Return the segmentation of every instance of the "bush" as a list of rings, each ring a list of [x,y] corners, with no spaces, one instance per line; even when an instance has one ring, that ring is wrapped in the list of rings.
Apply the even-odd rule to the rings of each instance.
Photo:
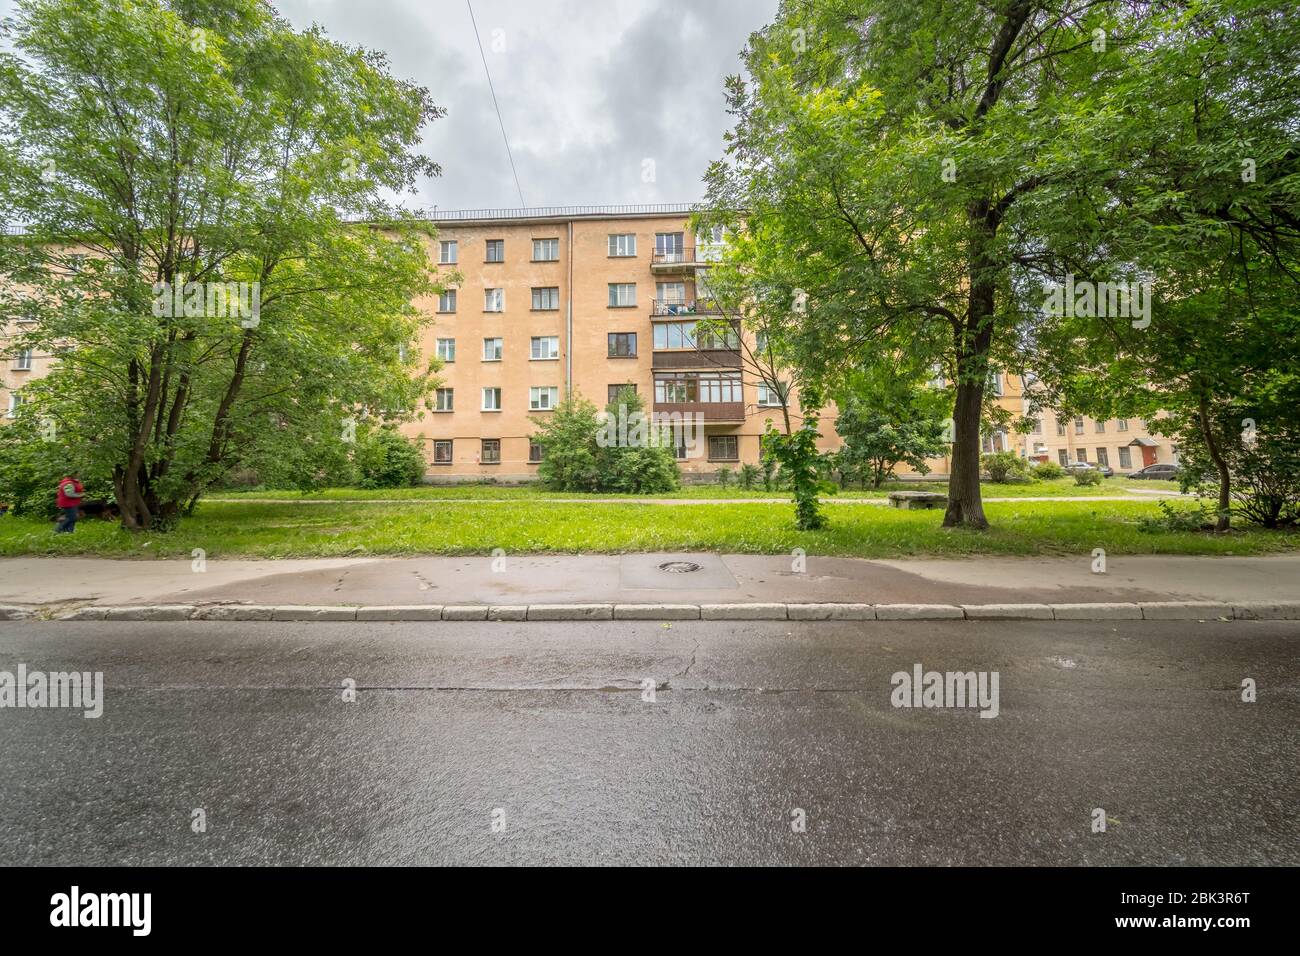
[[[759,469],[754,465],[750,463],[744,463],[739,469],[737,475],[737,482],[739,487],[745,490],[752,490],[758,482],[760,475]]]
[[[671,445],[657,429],[648,427],[642,400],[632,390],[623,390],[607,408],[605,422],[601,422],[594,404],[575,395],[565,398],[547,419],[533,419],[538,428],[535,438],[544,448],[543,460],[539,466],[539,477],[547,487],[555,490],[639,494],[661,493],[679,488],[680,476]]]
[[[1195,510],[1181,508],[1175,509],[1166,501],[1159,501],[1158,505],[1162,513],[1159,517],[1141,517],[1138,522],[1139,530],[1148,533],[1177,532],[1196,532],[1214,529],[1213,515],[1200,503]]]
[[[553,490],[587,492],[597,491],[600,479],[596,456],[597,448],[595,436],[600,427],[596,405],[574,394],[563,399],[552,414],[546,420],[535,420],[539,427],[534,437],[545,450],[538,468],[538,476],[544,486]]]
[[[1076,486],[1094,486],[1102,484],[1103,480],[1103,475],[1099,469],[1090,468],[1074,470],[1073,475]]]
[[[358,475],[358,487],[366,489],[407,487],[419,484],[425,473],[425,462],[419,447],[392,428],[383,427],[373,430],[358,441],[354,454]]]
[[[982,463],[984,470],[988,473],[990,481],[997,483],[1008,483],[1014,481],[1025,481],[1033,479],[1027,460],[1018,456],[1013,451],[982,455]]]
[[[1041,480],[1052,480],[1059,479],[1065,476],[1066,472],[1062,466],[1054,462],[1048,461],[1037,464],[1032,471],[1034,477]]]
[[[715,474],[718,485],[725,488],[729,486],[733,478],[733,474],[730,468],[726,467],[722,467],[717,470]]]
[[[1233,492],[1237,513],[1252,522],[1268,528],[1286,527],[1300,523],[1300,440],[1284,434],[1262,434],[1253,444],[1244,445],[1237,458],[1237,472],[1238,486]]]
[[[60,479],[79,466],[77,459],[61,444],[55,441],[46,441],[37,430],[37,423],[20,421],[11,425],[0,426],[0,504],[8,505],[11,513],[16,516],[52,518],[57,514],[56,487]],[[81,479],[87,501],[114,501],[114,492],[108,476],[89,474],[82,468]]]

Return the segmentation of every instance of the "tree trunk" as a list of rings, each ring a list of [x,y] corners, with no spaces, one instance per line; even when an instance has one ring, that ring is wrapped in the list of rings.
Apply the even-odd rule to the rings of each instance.
[[[1230,529],[1231,486],[1231,476],[1228,466],[1220,448],[1211,423],[1207,396],[1202,391],[1198,398],[1198,422],[1209,454],[1216,468],[1219,480],[1218,511],[1215,527],[1216,532],[1223,532]]]
[[[949,484],[949,502],[943,523],[944,527],[968,527],[982,530],[989,526],[983,511],[980,484],[980,417],[984,385],[958,381],[954,414],[954,437]]]

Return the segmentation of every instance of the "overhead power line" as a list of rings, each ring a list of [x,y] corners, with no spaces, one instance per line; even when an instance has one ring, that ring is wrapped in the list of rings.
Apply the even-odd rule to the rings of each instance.
[[[503,138],[520,201],[521,208],[526,206],[506,132],[491,77],[474,16],[471,0],[466,0],[481,58],[483,63],[487,80]]]

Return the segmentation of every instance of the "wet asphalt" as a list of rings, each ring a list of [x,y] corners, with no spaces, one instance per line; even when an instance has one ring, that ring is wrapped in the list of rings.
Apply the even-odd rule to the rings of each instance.
[[[0,623],[0,669],[103,671],[106,688],[102,718],[56,709],[0,708],[0,864],[1202,864],[1300,864],[1300,623],[1223,622],[761,622],[439,623],[422,624]],[[892,673],[923,669],[999,672],[999,716],[981,719],[977,709],[908,709],[891,707]],[[1246,677],[1259,688],[1254,704],[1240,700]],[[1105,833],[1091,832],[1099,807],[1107,819]],[[343,700],[348,681],[357,687],[355,703]]]

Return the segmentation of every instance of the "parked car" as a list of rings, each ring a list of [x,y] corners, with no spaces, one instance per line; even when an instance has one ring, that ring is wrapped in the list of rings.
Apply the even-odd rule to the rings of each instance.
[[[1098,470],[1104,478],[1111,478],[1114,474],[1113,470],[1108,465],[1104,466],[1098,465],[1088,462],[1082,462],[1076,461],[1063,466],[1068,474],[1072,475],[1077,471]]]
[[[1162,480],[1178,480],[1181,469],[1176,465],[1168,463],[1156,463],[1145,467],[1128,475],[1128,479],[1147,480],[1157,479]]]

